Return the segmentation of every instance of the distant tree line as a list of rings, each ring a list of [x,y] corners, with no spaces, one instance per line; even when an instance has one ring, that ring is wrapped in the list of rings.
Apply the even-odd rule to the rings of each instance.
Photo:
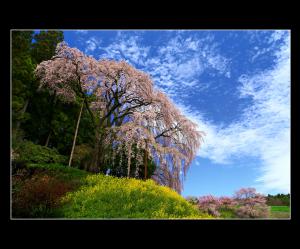
[[[280,194],[272,195],[268,194],[267,199],[267,205],[272,206],[290,206],[290,194]]]

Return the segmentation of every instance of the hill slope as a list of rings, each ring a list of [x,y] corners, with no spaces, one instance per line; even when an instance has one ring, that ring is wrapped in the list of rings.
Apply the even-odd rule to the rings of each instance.
[[[47,185],[44,191],[53,191],[53,189],[58,189],[59,194],[55,193],[50,195],[45,195],[43,202],[48,203],[48,196],[52,196],[57,195],[59,205],[49,208],[52,210],[45,212],[51,214],[51,218],[155,218],[210,218],[210,216],[200,213],[198,209],[193,206],[189,203],[181,196],[169,188],[157,185],[154,181],[150,180],[144,181],[131,178],[120,178],[98,174],[91,174],[77,169],[69,168],[59,165],[53,165],[33,165],[26,170],[32,171],[29,177],[20,186],[18,191],[28,196],[28,184],[30,184],[31,195],[27,202],[27,206],[32,206],[30,202],[37,200],[33,186],[38,186],[37,194],[40,196],[41,192],[41,183]],[[65,192],[61,192],[61,187],[57,186],[62,182],[65,184],[72,184],[72,188],[66,188]],[[49,184],[49,180],[45,183],[45,176],[49,176],[57,181],[51,181],[52,185]],[[42,214],[35,211],[34,217],[43,217],[45,211]],[[15,194],[17,197],[22,195]],[[51,185],[56,187],[47,187]]]
[[[182,197],[168,187],[158,186],[154,181],[150,180],[145,181],[129,178],[118,178],[99,174],[86,177],[87,183],[77,191],[68,193],[63,199],[64,206],[61,210],[62,216],[70,218],[204,218],[208,216],[200,214],[198,210],[190,204]]]

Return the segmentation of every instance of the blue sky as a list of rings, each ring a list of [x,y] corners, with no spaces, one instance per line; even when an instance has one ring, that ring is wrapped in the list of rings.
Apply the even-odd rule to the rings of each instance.
[[[199,196],[209,194],[219,196],[232,194],[241,187],[255,187],[259,192],[267,194],[290,193],[290,31],[286,30],[102,30],[64,30],[65,40],[71,47],[75,47],[97,59],[108,58],[119,60],[124,59],[133,66],[150,74],[156,87],[165,92],[185,115],[198,124],[200,130],[206,133],[203,143],[187,174],[182,195],[186,196],[190,195]]]

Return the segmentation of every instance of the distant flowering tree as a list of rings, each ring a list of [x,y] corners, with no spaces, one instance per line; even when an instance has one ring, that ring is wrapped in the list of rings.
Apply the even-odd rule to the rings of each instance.
[[[204,211],[212,215],[213,216],[218,217],[221,215],[219,211],[219,210],[221,203],[219,199],[218,198],[211,195],[209,195],[205,196],[199,197],[198,202],[199,209]]]
[[[220,197],[219,200],[221,207],[224,208],[230,209],[234,208],[237,204],[237,203],[233,198],[229,197]]]
[[[266,197],[256,192],[255,188],[243,188],[235,193],[234,197],[222,197],[218,198],[211,195],[203,196],[198,198],[198,205],[199,209],[208,213],[216,217],[219,217],[223,211],[229,211],[235,216],[239,218],[264,218],[269,216],[269,208],[266,204]]]
[[[269,208],[266,203],[266,197],[258,193],[257,193],[255,188],[241,188],[240,190],[235,193],[235,200],[238,204],[238,208],[236,209],[236,213],[238,217],[245,218],[263,218],[268,217],[269,213]]]

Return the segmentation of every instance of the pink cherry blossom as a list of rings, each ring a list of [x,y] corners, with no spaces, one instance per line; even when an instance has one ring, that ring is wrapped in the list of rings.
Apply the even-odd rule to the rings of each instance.
[[[153,179],[160,184],[169,186],[179,192],[182,190],[182,181],[201,144],[204,133],[198,131],[197,125],[185,117],[166,95],[155,88],[152,80],[149,75],[135,68],[126,62],[102,59],[98,60],[86,55],[77,49],[69,47],[66,42],[58,43],[55,56],[49,60],[41,63],[37,66],[35,72],[41,83],[40,89],[46,88],[68,103],[74,101],[76,96],[83,97],[87,94],[93,94],[96,99],[90,104],[90,108],[97,118],[95,151],[93,163],[95,167],[101,166],[109,155],[101,153],[108,149],[112,151],[111,156],[115,157],[116,153],[124,149],[127,154],[128,176],[130,172],[130,166],[132,155],[132,145],[136,144],[141,154],[135,156],[141,164],[145,156],[155,161],[157,168],[154,174]]]

